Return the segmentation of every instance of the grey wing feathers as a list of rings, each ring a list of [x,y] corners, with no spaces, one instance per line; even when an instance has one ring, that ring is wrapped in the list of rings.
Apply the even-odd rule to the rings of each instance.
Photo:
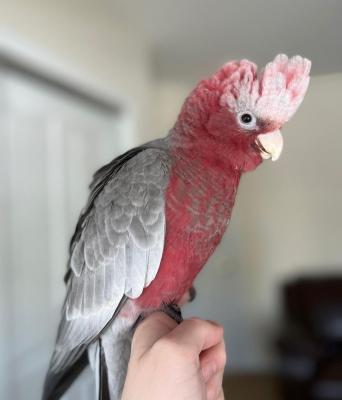
[[[151,283],[157,273],[163,252],[165,229],[164,194],[168,179],[168,157],[164,150],[152,149],[145,149],[128,161],[115,175],[111,177],[93,202],[93,206],[83,223],[83,228],[76,242],[73,246],[69,264],[72,271],[68,280],[67,294],[55,350],[50,367],[52,371],[57,372],[74,362],[87,345],[96,337],[111,319],[120,302],[124,297],[135,298],[139,296],[145,287]]]

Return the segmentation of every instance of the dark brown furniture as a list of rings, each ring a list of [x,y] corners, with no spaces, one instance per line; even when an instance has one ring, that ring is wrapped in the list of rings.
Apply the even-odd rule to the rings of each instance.
[[[280,356],[280,371],[283,399],[290,400],[342,400],[342,275],[338,276],[318,277],[305,277],[294,280],[285,284],[282,290],[284,317],[284,326],[276,345]]]

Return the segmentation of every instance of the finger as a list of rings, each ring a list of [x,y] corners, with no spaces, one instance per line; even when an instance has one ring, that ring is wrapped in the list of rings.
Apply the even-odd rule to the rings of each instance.
[[[221,390],[217,399],[218,400],[225,400],[224,392],[222,388],[221,389]]]
[[[223,339],[223,327],[213,322],[192,318],[184,321],[167,335],[169,339],[177,341],[177,343],[197,355],[199,355],[202,351],[214,346],[221,342]]]
[[[169,317],[163,312],[154,312],[143,320],[137,327],[134,334],[132,342],[132,354],[135,357],[140,358],[145,352],[151,348],[154,343],[177,327],[178,325],[174,320]]]
[[[222,398],[223,392],[222,387],[223,375],[223,371],[221,371],[216,374],[206,383],[207,395],[207,400],[217,400]]]
[[[218,372],[224,370],[226,363],[226,359],[227,359],[224,340],[223,340],[216,345],[204,351],[200,355],[200,363],[203,376],[205,382],[208,382],[210,378]]]

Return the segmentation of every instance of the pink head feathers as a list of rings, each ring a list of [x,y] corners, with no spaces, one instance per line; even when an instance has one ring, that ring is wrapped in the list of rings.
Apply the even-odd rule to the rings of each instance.
[[[226,74],[229,70],[230,74],[224,82],[225,86],[224,94],[221,99],[221,106],[224,103],[233,111],[238,113],[247,110],[251,112],[259,119],[266,121],[276,121],[282,124],[289,120],[295,112],[304,98],[309,82],[309,74],[311,65],[310,61],[300,56],[296,56],[289,59],[285,54],[279,54],[272,62],[268,63],[259,76],[257,74],[257,68],[255,64],[247,60],[243,60],[238,63],[228,63],[223,68]]]
[[[243,171],[252,170],[264,160],[269,159],[278,160],[283,148],[283,138],[280,130],[284,124],[293,116],[303,99],[309,84],[310,61],[300,56],[289,58],[285,54],[280,54],[259,73],[255,64],[247,60],[229,62],[222,67],[211,77],[200,82],[184,103],[173,133],[177,137],[191,149],[204,153],[212,152],[214,157],[228,160],[233,167]]]

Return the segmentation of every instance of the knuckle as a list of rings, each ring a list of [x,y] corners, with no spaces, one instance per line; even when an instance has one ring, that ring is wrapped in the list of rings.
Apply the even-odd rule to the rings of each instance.
[[[205,323],[206,322],[201,319],[196,317],[193,317],[189,319],[184,321],[184,322],[182,323],[187,324],[193,328],[198,328],[203,327],[203,326]]]
[[[198,318],[192,318],[182,322],[182,323],[186,329],[190,332],[194,331],[199,332],[204,329],[205,329],[206,323],[206,322]]]
[[[220,370],[224,369],[227,361],[227,357],[225,349],[222,349],[219,353],[217,358],[217,362],[219,370]]]
[[[223,338],[224,334],[224,327],[222,325],[215,322],[214,324],[212,321],[213,324],[216,328],[221,337]]]
[[[203,320],[197,317],[193,317],[188,320],[189,321],[190,321],[194,323],[195,324],[202,324],[203,322]]]

